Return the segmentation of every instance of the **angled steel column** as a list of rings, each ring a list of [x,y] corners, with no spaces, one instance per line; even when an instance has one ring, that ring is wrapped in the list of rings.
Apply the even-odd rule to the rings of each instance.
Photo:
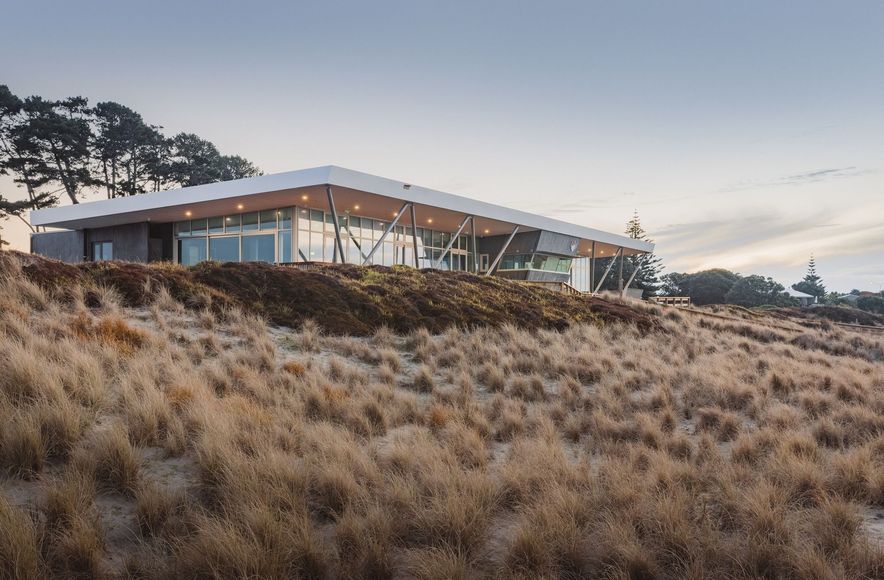
[[[405,202],[394,218],[385,230],[380,239],[375,244],[363,262],[363,265],[367,265],[373,256],[374,254],[384,241],[387,236],[392,230],[398,222],[405,210],[411,205],[410,202]]]
[[[644,260],[643,260],[637,264],[636,267],[627,282],[620,295],[622,299],[627,289],[628,290],[630,286],[637,274],[644,264]]]
[[[520,228],[517,224],[497,255],[487,271],[486,270],[485,276],[489,276],[495,269],[509,245]]]
[[[622,296],[624,290],[623,269],[625,256],[623,248],[621,246],[620,250],[621,256],[620,255],[619,265],[618,284],[618,288]]]
[[[412,228],[413,254],[414,252],[413,259],[414,267],[417,269],[419,266],[418,258],[417,233],[417,224],[415,207],[412,202],[410,209],[411,216]]]
[[[340,226],[334,202],[331,186],[327,186],[326,188],[329,205],[333,220],[337,248],[341,259],[341,264],[346,264],[346,257],[343,248],[340,232]]]
[[[616,262],[618,257],[622,255],[622,247],[619,247],[613,258],[611,262],[606,269],[604,273],[593,292],[593,294],[597,294],[602,285]]]
[[[478,273],[478,252],[476,244],[476,235],[475,218],[472,216],[470,221],[471,227],[471,245],[473,257],[473,273],[476,274]]]
[[[589,278],[589,291],[593,294],[594,284],[593,286],[594,280],[595,250],[596,242],[592,240],[591,249],[590,265]]]
[[[439,266],[444,258],[448,253],[462,231],[466,225],[467,221],[471,221],[473,217],[468,215],[464,219],[457,230],[452,236],[450,241],[445,248],[438,259],[434,262],[433,267],[434,269],[438,269]]]

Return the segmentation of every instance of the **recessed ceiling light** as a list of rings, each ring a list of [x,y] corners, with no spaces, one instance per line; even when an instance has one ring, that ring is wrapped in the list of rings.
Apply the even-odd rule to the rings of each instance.
[[[306,201],[308,198],[308,194],[307,196],[306,194],[301,196],[301,199]]]
[[[354,205],[354,210],[359,210],[360,208],[360,206],[358,205]]]
[[[433,223],[433,219],[432,218],[428,218],[427,220],[427,224],[428,223],[432,224]]]
[[[393,214],[394,217],[398,215],[398,212],[396,211],[394,211]]]
[[[485,229],[484,232],[485,234],[489,234],[490,232],[490,230],[489,229]]]
[[[192,212],[188,210],[188,211],[185,212],[185,215],[189,217],[192,215]]]

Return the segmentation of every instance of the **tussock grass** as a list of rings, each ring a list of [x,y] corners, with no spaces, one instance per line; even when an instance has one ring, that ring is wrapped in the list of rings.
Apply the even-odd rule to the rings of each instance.
[[[884,399],[879,340],[845,331],[813,330],[748,315],[739,323],[710,322],[669,309],[611,303],[654,321],[648,324],[525,324],[551,315],[526,314],[521,322],[465,329],[380,325],[343,337],[327,328],[319,313],[281,330],[190,279],[211,280],[217,265],[192,270],[170,267],[89,266],[88,273],[60,270],[67,291],[32,281],[12,263],[0,277],[0,463],[5,491],[0,492],[0,571],[10,577],[276,577],[280,578],[667,577],[881,577],[884,557],[869,528],[871,510],[884,508]],[[353,273],[344,283],[362,291],[388,274]],[[129,506],[130,513],[113,527],[108,506]],[[393,270],[403,284],[421,284],[422,277]]]

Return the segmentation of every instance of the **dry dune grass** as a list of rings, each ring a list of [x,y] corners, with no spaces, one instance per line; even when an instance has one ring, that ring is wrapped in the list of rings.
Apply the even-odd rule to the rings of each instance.
[[[113,291],[74,287],[61,302],[10,268],[0,281],[0,452],[0,577],[374,578],[577,577],[617,578],[732,577],[884,577],[884,471],[884,378],[880,341],[839,330],[772,329],[763,320],[734,323],[710,322],[653,306],[644,313],[659,319],[659,331],[646,332],[629,325],[577,325],[561,332],[504,327],[399,336],[384,327],[365,338],[324,336],[315,323],[287,331],[231,308],[217,314],[184,309],[167,291],[156,288],[151,305],[125,309]]]

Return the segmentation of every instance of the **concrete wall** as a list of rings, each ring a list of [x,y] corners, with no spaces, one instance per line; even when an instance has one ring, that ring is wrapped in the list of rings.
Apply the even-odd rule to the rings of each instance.
[[[86,256],[84,231],[80,230],[44,232],[32,234],[30,244],[31,253],[40,255],[70,263],[83,262]]]
[[[97,242],[109,241],[113,243],[113,259],[118,260],[137,262],[149,262],[149,225],[147,221],[142,223],[127,224],[102,228],[85,230],[87,256],[89,260],[93,260],[92,251],[92,243]]]

